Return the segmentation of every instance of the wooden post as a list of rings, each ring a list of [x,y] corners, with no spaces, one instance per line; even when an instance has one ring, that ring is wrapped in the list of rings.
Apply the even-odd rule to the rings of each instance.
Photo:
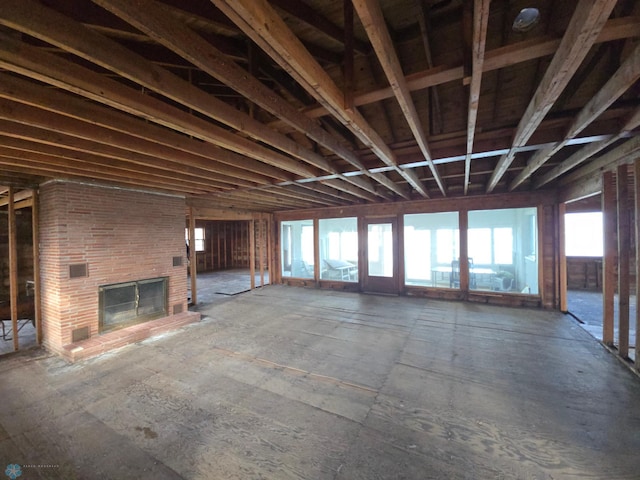
[[[609,346],[613,346],[614,338],[614,298],[616,278],[615,275],[615,265],[617,253],[617,247],[615,238],[617,225],[616,212],[616,202],[613,173],[609,171],[603,172],[602,188],[603,236],[604,250],[602,280],[603,288],[603,343]]]
[[[636,327],[635,346],[635,368],[640,371],[639,339],[640,331],[640,309],[638,305],[638,299],[640,299],[640,158],[635,160],[634,167],[635,218],[635,237],[636,269],[635,273],[636,277],[636,314],[635,323]]]
[[[250,274],[251,279],[250,286],[251,290],[255,289],[255,226],[255,220],[250,220],[248,226],[248,233],[249,247],[248,245],[249,252]]]
[[[618,214],[618,301],[619,323],[619,355],[623,358],[628,358],[629,346],[629,317],[630,313],[629,306],[630,283],[629,278],[630,269],[629,265],[630,257],[630,223],[628,189],[628,179],[627,164],[622,164],[617,167],[617,192]]]
[[[195,241],[195,219],[193,207],[189,207],[189,239],[191,262],[190,268],[191,284],[191,300],[193,305],[197,305],[197,257]]]
[[[43,338],[42,335],[41,312],[41,293],[40,270],[39,247],[39,195],[38,190],[34,188],[32,195],[32,225],[33,259],[34,303],[34,307],[36,335],[36,342],[41,345]]]
[[[319,238],[319,219],[315,218],[313,221],[314,243],[314,281],[318,287],[319,283],[321,270],[320,265]]]
[[[259,256],[260,278],[260,286],[263,287],[264,285],[264,252],[266,232],[266,224],[265,220],[261,218],[259,221],[259,237],[258,235],[259,243]]]
[[[567,270],[566,257],[565,240],[566,242],[565,233],[565,224],[566,204],[562,203],[558,205],[558,240],[557,245],[559,269],[559,280],[560,310],[565,313],[568,311],[567,290]]]
[[[459,239],[460,255],[459,259],[460,279],[460,288],[462,292],[462,297],[466,299],[469,295],[470,281],[468,246],[468,210],[459,210]]]
[[[9,187],[8,192],[8,218],[9,252],[9,266],[10,288],[10,306],[14,351],[19,351],[18,328],[18,284],[17,235],[16,220],[14,198],[14,191],[13,187]]]

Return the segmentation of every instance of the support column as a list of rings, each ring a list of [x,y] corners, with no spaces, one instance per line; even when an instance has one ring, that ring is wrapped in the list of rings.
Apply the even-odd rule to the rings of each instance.
[[[248,225],[249,249],[250,275],[250,286],[251,290],[255,289],[255,262],[256,258],[255,253],[255,220],[250,220]]]
[[[619,353],[622,358],[628,358],[629,346],[629,297],[630,283],[629,278],[630,268],[629,264],[630,258],[630,223],[628,189],[628,179],[627,164],[617,166],[617,192],[618,214],[618,301],[619,323]]]
[[[9,187],[8,192],[8,218],[9,252],[9,267],[10,289],[10,306],[14,351],[19,351],[18,328],[18,273],[17,250],[17,234],[14,195],[14,191],[13,187]]]
[[[459,258],[460,280],[460,288],[462,293],[462,297],[466,300],[469,296],[470,279],[468,249],[468,212],[462,209],[459,213],[459,230],[460,254]]]
[[[615,274],[615,266],[617,254],[617,248],[615,236],[617,227],[616,210],[616,198],[615,194],[613,173],[609,171],[603,172],[602,187],[603,237],[604,246],[603,265],[603,341],[606,345],[613,346],[614,340],[614,296],[616,279]]]
[[[189,241],[191,261],[190,269],[191,285],[191,301],[193,305],[197,305],[197,255],[195,241],[195,220],[193,207],[189,207]]]
[[[39,195],[38,190],[34,188],[32,195],[32,229],[33,261],[34,301],[34,305],[36,336],[36,340],[38,344],[42,344],[41,306],[41,293],[39,245]]]
[[[638,303],[638,299],[640,299],[640,158],[634,162],[634,181],[635,203],[635,237],[636,269],[635,273],[636,277],[636,295],[635,342],[635,368],[640,371],[640,365],[639,344],[638,340],[640,333],[640,309]]]
[[[567,268],[565,244],[566,240],[565,235],[565,224],[566,204],[562,202],[558,207],[558,239],[557,244],[559,268],[559,285],[560,305],[560,309],[563,313],[568,311],[567,291]]]

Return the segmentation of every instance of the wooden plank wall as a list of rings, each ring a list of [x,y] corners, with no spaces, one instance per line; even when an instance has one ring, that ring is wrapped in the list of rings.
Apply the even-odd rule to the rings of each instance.
[[[205,251],[197,253],[198,272],[203,272],[234,269],[249,269],[251,265],[251,252],[253,248],[254,268],[256,273],[262,275],[269,270],[268,247],[268,220],[260,219],[256,220],[214,220],[210,221],[202,220],[196,220],[196,228],[205,228]]]

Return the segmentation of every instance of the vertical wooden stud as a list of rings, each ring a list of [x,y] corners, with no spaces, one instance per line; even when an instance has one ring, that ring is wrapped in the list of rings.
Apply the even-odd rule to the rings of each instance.
[[[265,265],[264,258],[264,254],[266,238],[266,221],[262,217],[259,221],[259,256],[260,278],[260,285],[262,288],[265,284],[265,271],[264,267]]]
[[[567,291],[567,267],[566,260],[565,237],[565,224],[566,204],[562,202],[558,207],[558,240],[557,245],[558,249],[559,279],[560,309],[563,313],[568,311]]]
[[[640,371],[639,339],[640,331],[640,309],[638,305],[638,299],[640,299],[640,158],[635,160],[634,169],[635,217],[635,247],[636,261],[635,263],[636,269],[635,273],[636,277],[636,314],[635,323],[636,327],[635,346],[635,368]]]
[[[39,193],[37,189],[34,189],[32,195],[32,224],[33,258],[34,263],[33,267],[34,295],[34,305],[36,336],[36,340],[38,344],[42,344],[43,337],[42,336],[41,311],[41,293],[40,270],[39,247]]]
[[[460,287],[463,298],[468,298],[470,285],[469,278],[470,280],[468,248],[468,210],[459,210],[459,240],[460,254],[459,258],[460,272]]]
[[[251,290],[255,289],[255,233],[255,220],[250,220],[248,224],[248,239],[249,243],[248,248],[249,252],[250,274],[251,279],[250,286]]]
[[[623,358],[627,358],[629,350],[629,317],[630,313],[629,304],[630,281],[629,277],[630,269],[629,263],[630,259],[630,223],[628,191],[628,177],[627,164],[622,164],[617,167],[617,193],[618,215],[618,292],[619,336],[619,355]]]
[[[320,277],[320,263],[319,240],[319,222],[318,218],[313,219],[314,249],[314,281],[318,286]]]
[[[14,351],[19,351],[18,328],[18,282],[17,239],[17,231],[13,187],[9,187],[8,192],[8,218],[9,252],[9,266],[10,288],[10,308],[12,327],[13,343]]]
[[[614,298],[616,278],[615,275],[615,265],[617,253],[617,248],[615,236],[617,227],[616,210],[616,201],[613,172],[607,171],[603,173],[602,186],[603,237],[604,248],[603,271],[603,341],[606,345],[613,346],[614,338]]]
[[[189,207],[189,239],[191,262],[190,268],[191,286],[191,301],[193,305],[197,305],[197,255],[195,241],[195,227],[196,225],[193,207]]]

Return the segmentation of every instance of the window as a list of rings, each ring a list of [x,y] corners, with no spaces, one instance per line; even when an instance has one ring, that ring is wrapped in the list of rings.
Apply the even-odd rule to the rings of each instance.
[[[441,213],[419,214],[409,214],[404,216],[404,249],[405,285],[412,285],[450,288],[450,275],[452,271],[452,260],[459,258],[459,238],[458,221],[459,217],[457,212],[443,212]]]
[[[320,275],[321,279],[357,282],[358,278],[358,241],[357,218],[323,219],[319,220]]]
[[[589,212],[585,213],[573,213],[565,214],[565,247],[567,256],[592,256],[599,257],[603,256],[603,220],[601,212]]]
[[[281,253],[282,275],[300,278],[314,278],[314,229],[312,220],[303,220],[301,221],[285,221],[281,222]]]
[[[205,228],[195,228],[195,248],[196,252],[201,252],[205,251]],[[185,240],[187,245],[189,245],[189,229],[185,227]]]
[[[468,215],[468,255],[471,263],[469,275],[471,288],[475,290],[491,290],[537,294],[538,289],[537,232],[537,208],[518,208],[516,209],[482,210],[470,211]]]

